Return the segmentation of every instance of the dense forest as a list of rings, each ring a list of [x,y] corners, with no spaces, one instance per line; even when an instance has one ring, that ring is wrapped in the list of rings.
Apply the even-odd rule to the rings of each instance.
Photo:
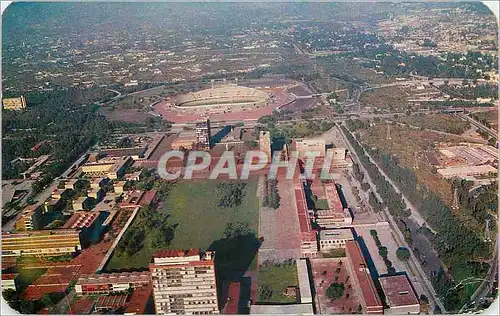
[[[487,258],[491,255],[490,245],[486,243],[474,232],[457,219],[448,206],[441,200],[437,194],[431,191],[424,185],[418,183],[415,175],[412,170],[399,165],[397,160],[377,149],[367,149],[367,151],[386,173],[401,189],[405,195],[419,210],[431,227],[439,233],[426,235],[447,266],[449,271],[467,271],[467,275],[473,277],[482,277],[486,271],[487,265],[476,261]],[[408,215],[405,204],[401,199],[401,195],[396,193],[393,188],[380,173],[376,165],[370,161],[363,147],[348,129],[342,126],[344,132],[354,148],[361,162],[366,169],[383,200],[379,201],[370,199],[375,206],[381,201],[395,218],[403,218]],[[433,279],[433,284],[438,295],[442,296],[445,307],[448,311],[458,311],[466,301],[468,297],[464,287],[459,285],[447,274],[441,271],[436,271],[437,275]],[[482,219],[492,205],[497,203],[496,196],[486,187],[484,192],[477,192],[475,196],[470,195],[468,188],[464,184],[461,191],[462,208],[468,210],[476,219]],[[356,128],[356,123],[348,121],[347,126]]]

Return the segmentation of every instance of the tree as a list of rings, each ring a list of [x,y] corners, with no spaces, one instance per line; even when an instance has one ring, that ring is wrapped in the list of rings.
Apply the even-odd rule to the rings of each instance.
[[[342,297],[344,293],[344,285],[343,283],[339,283],[333,282],[328,288],[326,292],[326,296],[331,299],[334,300],[338,299]]]
[[[263,302],[267,302],[271,299],[273,292],[271,288],[268,284],[261,284],[263,285],[259,286],[259,301]]]
[[[234,222],[229,222],[227,223],[225,228],[223,234],[226,239],[229,239],[237,237],[246,236],[252,234],[252,230],[249,227],[248,222],[243,222],[238,221]]]
[[[399,247],[396,252],[396,256],[397,256],[399,260],[406,261],[410,258],[410,253],[408,249],[404,247]]]
[[[387,247],[383,246],[382,246],[378,248],[378,252],[381,257],[386,258],[388,254],[388,252]]]

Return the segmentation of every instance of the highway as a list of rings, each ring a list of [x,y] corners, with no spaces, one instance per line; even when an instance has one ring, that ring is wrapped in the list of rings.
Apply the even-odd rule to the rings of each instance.
[[[465,114],[454,114],[465,120],[469,122],[480,129],[488,133],[489,136],[494,138],[497,139],[498,139],[498,132],[493,129],[487,127],[481,123],[477,121]]]
[[[434,304],[438,305],[442,312],[446,313],[444,306],[438,297],[434,289],[420,263],[413,252],[412,247],[409,246],[405,240],[403,235],[393,218],[386,209],[384,211],[390,225],[391,229],[395,232],[394,236],[398,237],[398,244],[399,244],[407,248],[410,252],[410,259],[408,263],[419,282],[414,282],[421,286],[429,300],[431,306]],[[384,201],[383,200],[377,191],[377,187],[372,181],[368,173],[362,164],[348,139],[345,135],[343,130],[339,128],[340,131],[349,150],[359,165],[365,176],[371,189],[380,201]],[[365,151],[365,153],[374,164],[375,162]]]

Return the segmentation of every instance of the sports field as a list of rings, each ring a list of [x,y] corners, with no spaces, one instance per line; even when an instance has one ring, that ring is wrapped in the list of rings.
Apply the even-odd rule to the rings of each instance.
[[[204,250],[208,249],[214,242],[223,238],[223,232],[227,223],[239,221],[248,223],[249,227],[257,234],[259,205],[256,195],[257,184],[255,180],[248,180],[245,189],[245,195],[240,206],[224,208],[218,206],[219,199],[216,194],[217,180],[194,180],[177,182],[166,197],[162,197],[158,210],[167,216],[170,224],[175,226],[173,239],[168,249],[177,249],[200,248]],[[114,270],[138,268],[147,268],[152,255],[157,249],[151,248],[149,240],[152,234],[146,234],[144,247],[132,256],[119,256],[114,253],[105,270]],[[134,225],[131,225],[129,229],[133,229]]]

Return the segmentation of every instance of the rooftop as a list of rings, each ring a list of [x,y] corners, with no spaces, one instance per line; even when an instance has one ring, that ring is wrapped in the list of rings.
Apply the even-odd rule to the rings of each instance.
[[[160,250],[156,252],[153,254],[153,258],[164,258],[183,257],[187,257],[199,255],[199,249],[194,249],[184,250],[179,249],[175,250]]]
[[[396,275],[394,276],[388,276],[380,277],[379,281],[386,298],[387,304],[391,307],[395,307],[413,305],[418,305],[419,302],[408,279],[405,275]]]
[[[328,240],[347,239],[354,239],[353,234],[351,229],[350,228],[346,228],[344,229],[335,229],[321,230],[320,233],[320,240]]]
[[[98,212],[92,212],[76,211],[71,217],[63,226],[63,228],[77,228],[90,227],[98,217],[100,213]]]
[[[102,284],[113,283],[130,283],[139,282],[137,283],[146,282],[144,283],[150,282],[150,274],[147,270],[146,272],[133,272],[113,273],[109,273],[97,274],[81,276],[78,280],[76,284],[82,285],[85,284],[99,284],[104,283]]]

